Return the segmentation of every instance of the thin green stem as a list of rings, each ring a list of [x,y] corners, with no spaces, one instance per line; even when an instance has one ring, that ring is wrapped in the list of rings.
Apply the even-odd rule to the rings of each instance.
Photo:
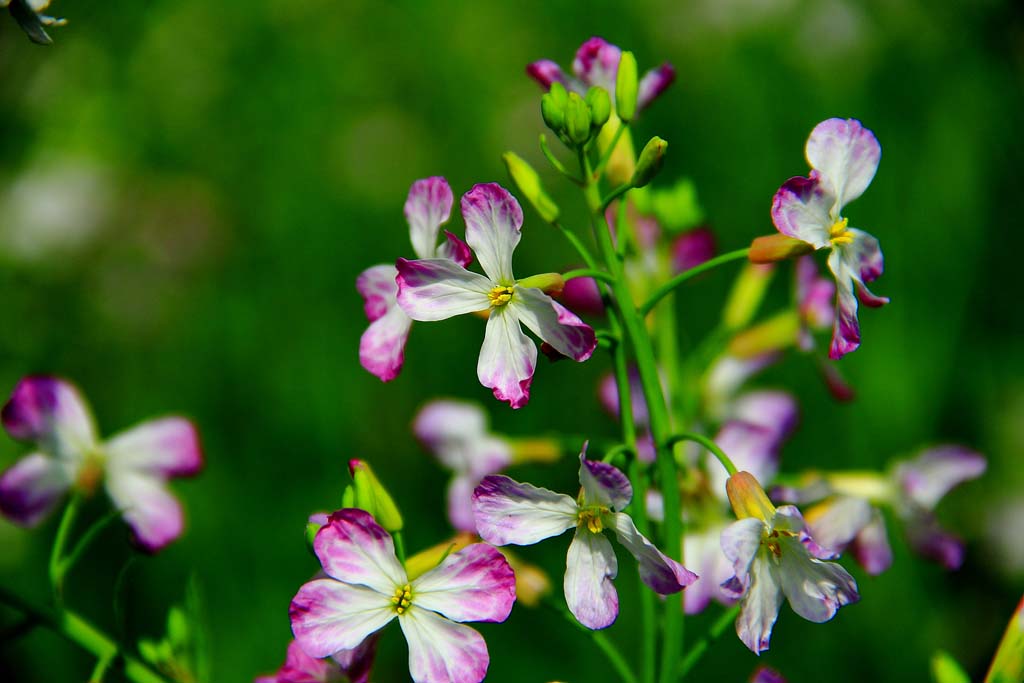
[[[63,581],[64,577],[63,562],[63,552],[82,500],[79,494],[75,493],[71,497],[63,512],[50,554],[48,574],[55,602],[59,605],[63,602]]]
[[[107,669],[112,662],[116,654],[116,651],[107,656],[99,658],[89,680],[92,683],[102,683],[104,677]]]
[[[637,678],[626,659],[603,631],[593,631],[580,624],[564,605],[553,600],[545,600],[545,604],[561,614],[570,623],[584,633],[589,634],[594,642],[605,655],[622,680],[626,683],[638,683]]]
[[[634,187],[631,183],[627,183],[618,187],[601,200],[600,206],[602,213],[606,210],[611,203]]]
[[[666,445],[670,447],[679,442],[686,441],[690,441],[695,442],[703,446],[713,454],[726,470],[730,476],[737,473],[737,469],[731,460],[714,441],[703,435],[696,433],[685,432],[673,435],[667,440]]]
[[[562,163],[551,151],[547,143],[546,135],[542,133],[539,139],[542,152],[552,166],[556,170],[575,184],[582,186],[584,182],[565,167]]]
[[[557,221],[552,221],[552,225],[560,230],[563,235],[570,243],[580,256],[588,268],[594,270],[599,270],[597,261],[577,235]]]
[[[613,280],[612,276],[605,272],[600,270],[585,268],[581,268],[568,271],[562,274],[563,280],[567,281],[578,278],[584,277],[588,277],[608,283],[611,283]]]
[[[714,622],[706,635],[694,644],[693,648],[688,652],[680,664],[677,675],[680,679],[684,678],[703,656],[708,649],[711,643],[718,639],[735,619],[740,611],[740,605],[734,605],[721,614],[718,619]]]
[[[106,515],[89,527],[85,534],[78,541],[73,549],[59,564],[59,572],[61,577],[66,576],[80,557],[88,547],[102,531],[112,522],[120,516],[121,511],[113,509]]]
[[[725,263],[748,258],[749,248],[744,248],[720,255],[677,275],[656,289],[649,298],[640,308],[641,314],[645,316],[657,305],[662,298],[693,277],[705,272]]]
[[[626,444],[618,444],[607,451],[602,458],[602,462],[611,463],[614,459],[616,457],[622,454],[633,453],[633,448]]]
[[[595,167],[591,176],[591,182],[597,182],[611,157],[622,135],[623,135],[629,124],[621,121],[609,145]]]
[[[404,567],[406,559],[405,547],[403,535],[399,530],[393,533],[396,556]]]

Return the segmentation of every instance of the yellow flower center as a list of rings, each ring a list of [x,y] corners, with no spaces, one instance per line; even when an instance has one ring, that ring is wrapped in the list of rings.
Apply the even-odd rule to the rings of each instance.
[[[604,527],[602,516],[605,510],[599,507],[587,508],[580,511],[578,517],[578,525],[585,525],[590,532],[595,533],[599,533],[603,531]]]
[[[394,594],[390,601],[394,607],[396,614],[401,615],[408,610],[412,603],[412,593],[410,584],[406,584],[401,587],[396,587]]]
[[[831,227],[829,231],[830,235],[830,239],[833,245],[845,245],[854,242],[854,237],[849,231],[847,227],[849,219],[843,218],[835,222]]]
[[[512,286],[501,286],[499,285],[492,288],[488,293],[488,297],[491,307],[498,307],[506,305],[511,299],[513,295],[514,289]]]

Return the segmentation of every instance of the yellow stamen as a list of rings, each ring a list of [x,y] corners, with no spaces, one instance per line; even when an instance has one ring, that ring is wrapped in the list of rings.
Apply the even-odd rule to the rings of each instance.
[[[410,584],[406,584],[401,587],[396,587],[394,594],[389,600],[394,606],[395,612],[400,615],[407,611],[412,606],[412,593]]]
[[[497,307],[505,305],[511,300],[515,289],[511,286],[501,286],[499,285],[492,288],[488,293],[488,297],[491,307]]]
[[[833,245],[843,245],[853,243],[854,237],[849,231],[847,227],[849,219],[843,218],[834,223],[829,230],[830,238]]]
[[[603,531],[604,527],[602,516],[602,510],[598,509],[585,509],[580,512],[578,518],[578,524],[585,524],[588,530],[593,533],[599,533]]]

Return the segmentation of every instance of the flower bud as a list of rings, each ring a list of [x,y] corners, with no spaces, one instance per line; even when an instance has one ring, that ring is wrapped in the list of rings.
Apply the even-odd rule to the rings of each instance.
[[[767,522],[773,517],[776,511],[764,490],[754,477],[749,472],[741,471],[730,476],[726,482],[726,491],[736,517],[740,519],[755,517]]]
[[[568,97],[566,108],[566,119],[565,126],[568,137],[575,145],[583,145],[590,137],[591,117],[589,108],[584,100],[577,93],[571,92]]]
[[[780,233],[756,238],[751,245],[748,258],[753,263],[770,263],[813,252],[815,248],[810,244]]]
[[[355,501],[355,506],[370,513],[383,528],[390,532],[400,531],[403,527],[403,521],[400,513],[391,496],[374,474],[367,462],[352,458],[349,462],[350,473],[353,479],[353,486]]]
[[[470,532],[459,532],[450,539],[419,552],[407,559],[405,565],[408,578],[411,581],[430,570],[435,568],[451,553],[457,552],[478,541],[477,537]]]
[[[743,269],[735,281],[724,309],[722,320],[725,327],[731,330],[739,329],[747,325],[757,313],[774,273],[774,266],[766,264],[748,264]]]
[[[799,314],[794,310],[786,310],[757,325],[735,336],[728,345],[728,353],[742,359],[751,358],[788,348],[796,343],[800,330]]]
[[[634,174],[631,183],[633,187],[643,187],[648,184],[661,169],[668,143],[660,137],[655,136],[647,143],[642,151]]]
[[[630,181],[635,171],[636,165],[636,159],[632,140],[631,131],[627,128],[620,136],[605,167],[604,176],[612,186],[622,185]],[[619,126],[619,119],[613,111],[608,122],[600,131],[597,140],[598,149],[601,154],[605,154],[611,145]]]
[[[517,464],[532,462],[550,463],[559,459],[563,453],[557,440],[549,438],[538,437],[534,438],[514,439],[509,442],[512,453],[512,463]]]
[[[591,124],[595,131],[601,129],[609,119],[611,114],[611,101],[607,91],[600,87],[596,86],[588,90],[585,100],[590,109],[591,117]]]
[[[556,133],[561,132],[565,125],[565,107],[568,99],[566,90],[561,83],[556,82],[552,84],[550,91],[542,96],[541,101],[541,109],[542,117],[545,123],[550,129]]]
[[[521,195],[527,199],[544,221],[551,223],[557,220],[560,214],[559,208],[543,190],[539,175],[527,162],[513,152],[507,152],[502,156],[512,179],[518,188]]]
[[[623,51],[619,63],[616,82],[616,109],[619,117],[622,121],[627,123],[631,122],[636,113],[638,90],[638,72],[635,56],[630,51]]]
[[[535,288],[540,289],[545,293],[549,295],[556,295],[560,294],[565,285],[565,281],[560,273],[543,273],[518,280],[516,284],[520,287]]]

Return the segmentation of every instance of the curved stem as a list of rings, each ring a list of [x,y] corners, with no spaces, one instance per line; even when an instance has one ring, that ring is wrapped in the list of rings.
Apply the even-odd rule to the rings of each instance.
[[[605,272],[600,270],[585,268],[568,271],[562,274],[563,280],[567,281],[578,278],[584,277],[588,277],[608,283],[611,283],[613,280],[612,276]]]
[[[622,680],[626,683],[639,683],[627,660],[610,640],[603,631],[593,631],[580,624],[564,605],[553,600],[544,600],[545,604],[564,616],[567,621],[583,632],[589,634],[594,642],[605,655]]]
[[[735,605],[723,612],[713,624],[706,635],[694,644],[693,648],[688,652],[680,664],[678,671],[678,678],[684,678],[703,656],[712,642],[721,636],[730,623],[734,621],[740,610],[740,605]]]
[[[582,185],[583,181],[577,177],[563,165],[551,151],[547,143],[546,135],[542,133],[540,136],[540,145],[542,152],[552,166],[556,170],[577,185]]]
[[[730,476],[737,473],[737,469],[731,460],[714,441],[703,435],[695,433],[684,432],[679,434],[672,435],[666,442],[666,446],[670,447],[675,444],[682,441],[690,441],[698,443],[714,454]]]
[[[598,265],[596,260],[587,248],[578,237],[577,235],[556,220],[551,223],[554,227],[558,228],[563,235],[570,243],[581,257],[588,268],[594,270],[599,270]]]
[[[68,573],[83,553],[99,534],[104,529],[114,520],[118,518],[121,514],[121,510],[113,509],[105,516],[93,524],[79,540],[71,551],[59,564],[59,572],[62,578]]]
[[[613,201],[623,195],[634,187],[631,183],[626,183],[613,190],[610,194],[601,200],[600,208],[603,213]]]
[[[63,563],[63,551],[82,500],[79,494],[75,493],[71,497],[63,512],[50,554],[48,573],[55,602],[59,605],[63,602],[63,581],[65,569]]]
[[[692,268],[680,273],[656,289],[644,304],[639,309],[642,315],[646,315],[668,294],[691,278],[725,263],[748,258],[749,248],[744,248],[720,255]]]

